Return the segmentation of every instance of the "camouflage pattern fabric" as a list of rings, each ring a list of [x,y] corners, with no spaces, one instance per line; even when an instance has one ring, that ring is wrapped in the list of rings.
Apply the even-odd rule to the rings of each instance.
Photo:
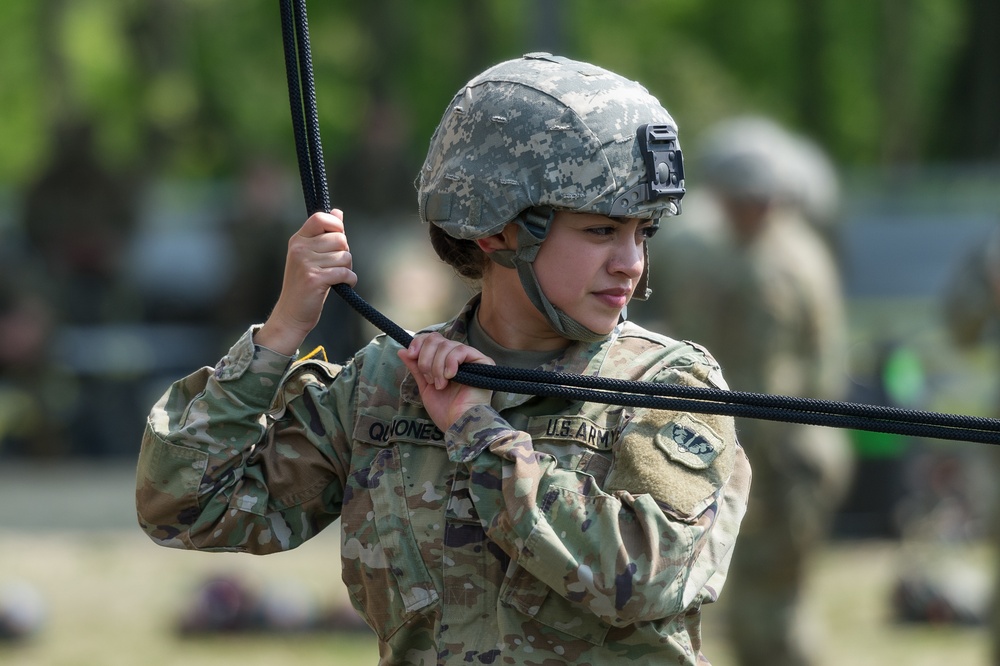
[[[421,405],[416,386],[397,356],[397,343],[380,336],[342,366],[311,360],[296,362],[253,344],[250,330],[213,369],[205,368],[174,384],[151,411],[137,468],[137,505],[140,524],[153,540],[168,547],[265,554],[295,548],[340,517],[343,575],[354,605],[379,637],[382,664],[703,664],[699,610],[722,590],[749,490],[750,470],[728,418],[641,410],[515,394],[495,393],[491,406],[474,407],[445,433],[437,429]],[[577,343],[543,367],[550,370],[706,386],[724,386],[717,364],[703,351],[625,323],[602,343]],[[439,330],[450,339],[465,340],[477,298],[458,317]],[[658,464],[664,483],[638,478],[639,460]]]
[[[520,226],[516,248],[489,253],[490,260],[516,270],[528,298],[562,336],[571,340],[588,342],[603,339],[602,333],[590,330],[553,305],[540,288],[532,264],[548,231],[552,209],[611,216],[653,218],[676,214],[684,191],[682,157],[678,142],[657,158],[657,174],[649,174],[637,134],[639,126],[662,125],[676,136],[676,123],[656,99],[641,84],[594,65],[544,53],[534,53],[493,66],[467,83],[450,102],[433,135],[417,183],[420,220],[437,226],[455,239],[477,239],[497,234],[512,221]],[[644,271],[632,298],[644,301],[648,296],[648,271]],[[671,191],[651,195],[650,182],[657,182]]]
[[[528,208],[542,206],[610,216],[615,199],[637,184],[649,180],[635,132],[640,124],[659,123],[677,126],[667,111],[642,85],[594,65],[541,52],[495,65],[469,82],[451,101],[434,134],[417,184],[421,220],[438,225],[454,238],[478,239],[501,232],[504,226]],[[666,198],[638,202],[622,216],[650,218],[675,210],[673,203]]]
[[[970,347],[986,339],[990,329],[1000,315],[1000,229],[993,231],[983,244],[978,245],[957,264],[950,277],[944,293],[944,320],[953,340],[959,347]],[[990,533],[998,555],[994,566],[995,580],[992,608],[988,625],[992,639],[992,664],[1000,666],[1000,494],[994,498]],[[1000,452],[994,447],[986,447],[978,454],[1000,475]],[[1000,413],[1000,406],[995,412]]]
[[[793,212],[779,209],[771,215],[764,232],[745,247],[731,239],[721,214],[707,198],[694,206],[695,197],[683,216],[666,224],[650,248],[656,268],[654,292],[667,295],[652,303],[671,334],[703,344],[717,357],[733,390],[833,399],[842,397],[845,323],[837,274],[832,258],[815,232]],[[740,664],[812,664],[817,642],[809,632],[801,601],[801,586],[807,563],[826,535],[835,510],[848,488],[852,466],[850,444],[842,430],[751,419],[737,419],[737,431],[755,471],[749,508],[732,565],[726,601],[730,614],[730,635]]]

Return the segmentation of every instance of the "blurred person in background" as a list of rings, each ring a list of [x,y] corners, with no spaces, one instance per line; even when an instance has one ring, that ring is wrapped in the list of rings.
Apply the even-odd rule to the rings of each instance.
[[[86,120],[63,120],[55,130],[54,151],[36,179],[23,191],[24,260],[35,270],[16,275],[19,288],[29,284],[36,296],[32,309],[45,308],[46,344],[42,363],[49,375],[57,364],[62,375],[57,382],[45,382],[43,392],[45,428],[55,428],[66,435],[54,450],[49,439],[48,454],[79,456],[103,455],[115,452],[115,444],[123,441],[117,435],[125,421],[120,415],[128,410],[129,396],[135,393],[133,385],[97,368],[104,354],[93,345],[65,344],[67,331],[95,333],[110,325],[141,320],[143,313],[140,295],[122,269],[138,221],[141,174],[112,165],[101,156],[92,124]],[[85,370],[66,359],[83,358]]]
[[[62,380],[51,361],[49,349],[53,332],[54,314],[45,296],[33,288],[36,283],[22,262],[10,263],[11,257],[6,256],[7,264],[0,269],[0,456],[51,457],[66,454],[67,444],[64,422],[59,418],[61,410],[54,398],[61,393],[57,388]]]
[[[707,353],[622,320],[622,311],[633,295],[646,296],[646,245],[660,220],[678,212],[681,168],[646,171],[648,125],[657,129],[663,161],[677,158],[676,126],[667,111],[640,84],[587,64],[538,52],[496,65],[471,81],[451,100],[433,137],[418,182],[419,210],[439,257],[482,288],[450,322],[423,330],[407,348],[380,335],[344,365],[294,357],[320,316],[331,285],[356,283],[341,210],[312,215],[289,242],[281,296],[264,325],[250,327],[215,368],[204,368],[175,383],[152,409],[140,453],[136,497],[141,526],[157,543],[178,548],[264,553],[293,549],[340,518],[342,575],[357,610],[377,633],[383,664],[548,663],[642,663],[702,664],[701,607],[719,597],[749,492],[750,470],[728,417],[616,406],[472,388],[451,381],[462,361],[697,386],[726,387],[717,365]]]
[[[59,323],[88,325],[140,319],[142,315],[139,299],[134,289],[122,276],[123,256],[138,223],[140,191],[136,179],[122,174],[103,162],[99,155],[92,126],[87,121],[68,121],[56,129],[58,149],[40,175],[26,190],[24,201],[24,222],[29,250],[42,262],[48,282],[47,293],[53,304]]]
[[[996,227],[983,242],[975,245],[956,265],[944,290],[943,309],[944,319],[952,340],[958,347],[967,349],[987,340],[996,341],[1000,314],[1000,227]],[[992,640],[993,664],[1000,665],[1000,566],[996,566],[992,608],[989,623]],[[994,488],[992,525],[989,530],[996,548],[995,562],[1000,565],[1000,495]],[[1000,454],[994,446],[983,452],[995,470],[995,475],[1000,475]]]
[[[832,168],[816,149],[765,118],[733,118],[710,129],[691,172],[707,189],[685,201],[685,214],[663,231],[666,242],[654,246],[653,297],[642,308],[651,320],[658,320],[672,336],[705,345],[718,359],[733,390],[827,399],[842,399],[845,386],[845,314],[838,271],[829,244],[837,186]],[[755,475],[747,517],[733,560],[727,604],[731,640],[739,664],[785,666],[815,663],[820,641],[813,620],[806,617],[802,590],[809,564],[829,532],[834,514],[849,488],[853,456],[846,433],[836,429],[751,419],[737,419],[737,431],[750,459]]]

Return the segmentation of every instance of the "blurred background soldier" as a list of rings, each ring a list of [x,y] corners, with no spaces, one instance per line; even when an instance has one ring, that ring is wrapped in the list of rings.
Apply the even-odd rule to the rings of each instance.
[[[947,327],[955,344],[963,348],[970,348],[987,338],[996,339],[996,327],[1000,313],[1000,228],[996,228],[984,242],[977,243],[967,255],[957,264],[945,289],[944,312]],[[1000,577],[1000,567],[994,567],[997,572],[990,623],[993,656],[992,663],[1000,666]],[[1000,547],[1000,494],[993,498],[994,509],[991,533],[996,544]],[[982,454],[989,457],[997,473],[1000,474],[1000,456],[993,446]],[[1000,564],[1000,554],[996,560]]]
[[[735,390],[829,399],[842,399],[845,386],[845,318],[839,277],[829,242],[838,185],[832,169],[817,149],[765,119],[741,117],[716,126],[704,137],[700,158],[689,173],[691,182],[707,185],[706,190],[685,200],[685,214],[663,226],[663,239],[649,246],[656,253],[653,296],[644,312],[673,336],[705,345],[719,361]],[[850,443],[841,430],[749,419],[738,420],[738,434],[755,469],[750,506],[730,573],[729,630],[739,664],[812,664],[818,641],[803,613],[802,587],[809,561],[829,532],[834,512],[848,490],[852,466]]]

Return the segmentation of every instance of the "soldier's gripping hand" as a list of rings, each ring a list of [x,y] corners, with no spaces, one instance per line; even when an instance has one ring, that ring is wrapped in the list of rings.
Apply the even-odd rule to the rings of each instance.
[[[293,355],[319,321],[325,301],[332,286],[342,283],[354,286],[358,279],[352,269],[352,259],[344,226],[342,211],[335,209],[328,213],[317,213],[308,218],[303,225],[289,240],[281,294],[274,309],[262,328],[254,336],[255,343],[286,355]]]
[[[481,404],[489,405],[492,398],[492,391],[468,386],[452,381],[462,363],[468,362],[495,365],[494,361],[475,348],[448,339],[437,333],[416,335],[408,348],[399,351],[399,356],[415,379],[425,408],[438,428],[445,432],[466,410]]]

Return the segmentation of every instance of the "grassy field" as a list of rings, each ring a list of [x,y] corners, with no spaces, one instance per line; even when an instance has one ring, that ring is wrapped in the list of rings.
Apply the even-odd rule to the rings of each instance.
[[[336,539],[324,537],[305,550],[263,558],[250,556],[177,552],[157,547],[137,533],[119,531],[94,533],[0,534],[0,571],[17,573],[20,579],[32,582],[41,592],[49,609],[45,629],[32,641],[0,649],[0,663],[13,666],[147,666],[182,664],[189,666],[237,664],[371,664],[377,662],[377,649],[371,639],[350,634],[339,636],[332,633],[261,637],[237,635],[208,638],[180,638],[174,627],[180,613],[192,602],[196,585],[214,574],[236,575],[254,586],[268,584],[307,585],[325,606],[342,602]]]
[[[81,475],[48,473],[44,484],[25,470],[0,469],[0,582],[14,578],[30,582],[44,595],[48,616],[43,630],[32,640],[20,645],[0,646],[0,664],[15,666],[152,666],[162,665],[215,666],[293,663],[298,666],[375,664],[378,652],[369,636],[353,634],[180,638],[174,630],[178,614],[190,604],[195,586],[209,576],[221,573],[236,574],[255,585],[304,585],[325,608],[347,603],[340,578],[336,535],[331,531],[296,551],[267,557],[179,552],[154,546],[132,524],[130,470],[90,470],[78,488],[71,483]],[[822,556],[811,583],[809,598],[824,626],[824,666],[898,663],[913,666],[951,664],[988,665],[988,637],[982,628],[903,626],[891,621],[888,606],[889,590],[902,561],[899,546],[886,540],[832,544]],[[720,609],[706,610],[706,652],[716,666],[732,664],[724,639]],[[968,557],[985,562],[989,552],[981,548],[969,550]],[[57,504],[60,510],[32,520],[30,506],[52,512]]]
[[[176,552],[154,546],[136,533],[119,531],[87,534],[61,533],[38,534],[10,533],[0,534],[0,570],[32,582],[45,595],[49,616],[45,628],[34,640],[22,645],[0,648],[0,663],[12,666],[108,666],[161,665],[212,666],[293,663],[299,666],[374,664],[378,653],[370,637],[346,634],[203,638],[180,638],[173,629],[178,613],[190,603],[195,584],[210,575],[225,572],[259,584],[307,584],[327,606],[346,602],[338,571],[336,539],[324,537],[296,552],[262,558]],[[893,572],[899,564],[897,547],[887,541],[830,546],[820,562],[810,598],[825,622],[825,664],[860,666],[891,663],[913,666],[947,664],[987,665],[987,638],[983,629],[950,627],[900,626],[890,621],[886,601]],[[706,613],[707,654],[717,666],[731,664],[717,612]]]

